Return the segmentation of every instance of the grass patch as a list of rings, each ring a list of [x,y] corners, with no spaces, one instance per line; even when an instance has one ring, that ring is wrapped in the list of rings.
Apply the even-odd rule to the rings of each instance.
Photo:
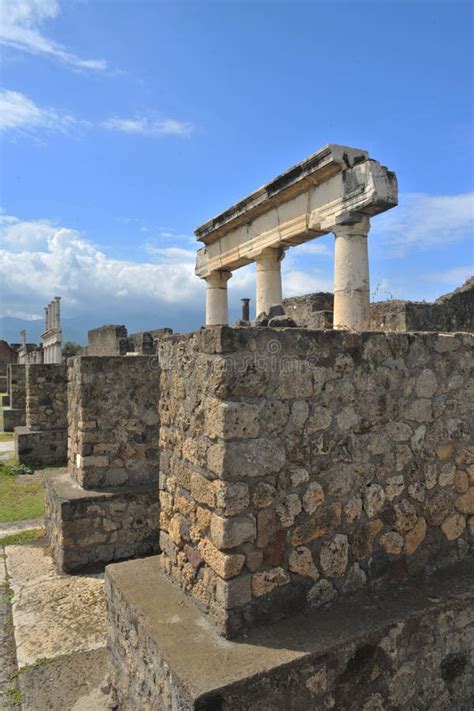
[[[11,687],[7,689],[6,695],[10,703],[14,706],[20,706],[23,701],[23,696],[20,690],[16,687]]]
[[[13,441],[14,437],[14,434],[9,432],[0,432],[0,442],[4,442]]]
[[[2,537],[0,537],[0,545],[6,546],[11,545],[20,545],[26,543],[30,541],[35,540],[44,536],[44,529],[31,529],[29,530],[21,531],[14,534],[10,534]]]
[[[35,478],[31,481],[19,482],[18,477],[12,474],[12,470],[16,466],[14,460],[0,463],[0,523],[6,523],[37,518],[42,516],[44,512],[45,496],[42,476]]]

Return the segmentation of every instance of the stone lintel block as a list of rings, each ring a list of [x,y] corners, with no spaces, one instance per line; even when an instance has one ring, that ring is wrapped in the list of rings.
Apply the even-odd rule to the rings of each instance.
[[[221,640],[211,626],[205,623],[198,607],[160,572],[158,560],[152,557],[108,566],[106,572],[106,593],[110,624],[110,661],[119,703],[122,708],[139,709],[146,698],[148,711],[161,711],[172,697],[175,706],[187,711],[222,708],[243,711],[256,707],[271,711],[284,709],[424,707],[429,691],[433,704],[442,694],[442,708],[467,708],[474,692],[474,674],[469,650],[473,632],[472,614],[474,599],[471,570],[465,563],[432,576],[380,590],[374,600],[361,591],[327,609],[304,613],[283,621],[250,630],[243,641]],[[352,669],[355,650],[361,650],[367,672],[362,680],[356,669],[357,683],[347,683],[347,669]],[[391,652],[389,663],[380,663],[380,649]],[[445,684],[443,678],[456,669],[455,684]],[[416,656],[408,660],[402,651],[409,645]],[[417,635],[413,635],[413,619],[417,620]],[[171,635],[170,620],[175,620]],[[200,634],[189,634],[197,628]]]
[[[213,513],[211,517],[210,536],[212,542],[217,548],[221,550],[233,548],[247,542],[253,542],[256,538],[256,521],[255,516],[248,514],[239,515],[228,518],[224,518]]]

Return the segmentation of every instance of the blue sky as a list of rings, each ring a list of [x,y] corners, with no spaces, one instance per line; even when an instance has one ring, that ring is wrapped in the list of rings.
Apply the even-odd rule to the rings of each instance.
[[[199,325],[204,319],[204,285],[192,274],[195,251],[193,228],[328,142],[361,147],[398,174],[400,207],[373,219],[369,242],[373,298],[432,299],[458,286],[473,270],[473,120],[472,52],[473,4],[468,0],[239,1],[79,0],[7,0],[2,3],[2,181],[1,200],[3,231],[0,240],[0,315],[37,318],[54,294],[63,295],[63,316],[146,327],[170,325],[179,330]],[[284,264],[283,284],[285,296],[332,288],[333,239],[329,236],[288,252]],[[254,296],[254,273],[251,267],[235,272],[228,288],[233,315],[237,316],[239,297]]]

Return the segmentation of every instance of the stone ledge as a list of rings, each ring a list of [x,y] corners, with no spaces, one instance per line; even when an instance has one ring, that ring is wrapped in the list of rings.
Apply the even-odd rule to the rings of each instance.
[[[159,498],[156,484],[105,490],[86,490],[80,487],[64,469],[45,479],[46,495],[45,523],[57,567],[64,572],[76,572],[87,569],[101,569],[110,562],[148,555],[159,552]]]
[[[109,566],[106,570],[106,590],[111,628],[109,647],[119,701],[128,709],[154,711],[165,708],[173,711],[208,710],[232,711],[329,708],[348,709],[415,708],[424,709],[469,708],[463,705],[474,692],[474,676],[468,652],[472,648],[473,602],[474,598],[473,567],[466,562],[432,576],[368,594],[360,593],[327,609],[293,618],[252,632],[242,641],[227,641],[219,636],[188,598],[163,577],[159,569],[159,558],[153,557]]]

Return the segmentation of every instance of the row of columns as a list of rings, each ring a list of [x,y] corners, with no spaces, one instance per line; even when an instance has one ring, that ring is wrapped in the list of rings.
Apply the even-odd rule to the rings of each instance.
[[[368,250],[367,237],[370,226],[370,218],[364,217],[356,223],[335,226],[332,230],[335,236],[334,265],[334,308],[333,325],[334,329],[359,331],[368,329],[370,317],[370,304]],[[269,312],[270,307],[282,303],[281,262],[285,254],[282,249],[266,248],[256,259],[256,315]],[[232,277],[231,271],[215,271],[205,279],[207,284],[206,307],[206,326],[224,325],[228,323],[227,281]]]
[[[46,332],[52,329],[60,329],[60,297],[57,296],[49,305],[44,308],[45,314],[45,332]]]

